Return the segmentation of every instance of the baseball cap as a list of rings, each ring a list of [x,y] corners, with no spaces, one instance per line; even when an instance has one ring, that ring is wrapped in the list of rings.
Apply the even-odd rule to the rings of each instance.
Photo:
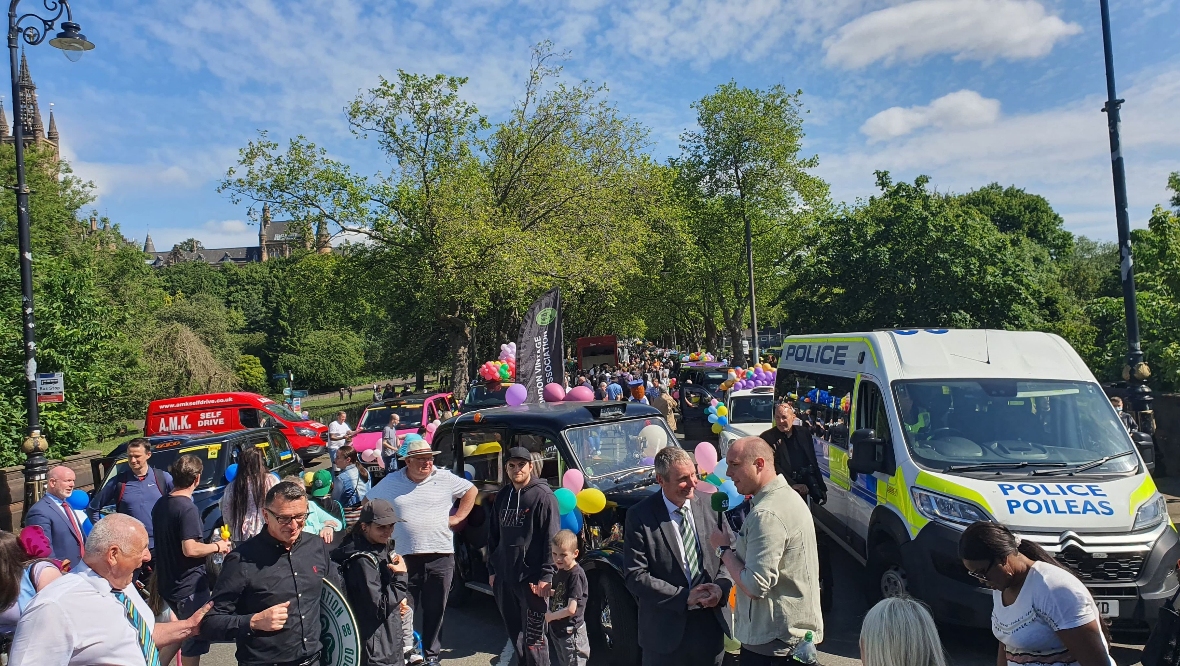
[[[312,478],[309,491],[311,496],[316,497],[323,497],[329,495],[331,491],[332,481],[332,476],[330,470],[324,469],[315,472]]]
[[[511,447],[508,451],[508,455],[506,460],[521,459],[531,462],[532,458],[531,454],[526,447],[516,446],[518,447]]]
[[[359,519],[360,523],[373,523],[379,525],[389,525],[398,522],[399,518],[395,509],[390,502],[384,499],[378,498],[370,501],[362,508]]]

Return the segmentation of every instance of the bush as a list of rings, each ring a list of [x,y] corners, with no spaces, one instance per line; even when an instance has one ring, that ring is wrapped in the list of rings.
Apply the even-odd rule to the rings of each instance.
[[[266,373],[258,357],[250,355],[241,355],[238,360],[235,371],[238,384],[241,389],[257,393],[265,393],[268,385]]]
[[[364,361],[364,342],[360,336],[350,331],[316,330],[304,335],[297,341],[295,353],[284,353],[279,356],[277,366],[281,371],[290,371],[294,373],[297,385],[314,391],[335,389],[349,384],[362,373]]]

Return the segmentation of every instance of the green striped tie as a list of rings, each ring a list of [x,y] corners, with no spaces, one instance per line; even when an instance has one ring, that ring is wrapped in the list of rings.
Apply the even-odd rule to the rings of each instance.
[[[122,591],[112,589],[112,594],[123,604],[127,618],[137,633],[137,638],[145,659],[146,666],[160,666],[159,654],[153,640],[147,623],[132,602]]]
[[[690,584],[701,575],[699,547],[691,515],[686,504],[676,511],[681,516],[680,525],[680,533],[685,559],[686,567],[690,575]]]

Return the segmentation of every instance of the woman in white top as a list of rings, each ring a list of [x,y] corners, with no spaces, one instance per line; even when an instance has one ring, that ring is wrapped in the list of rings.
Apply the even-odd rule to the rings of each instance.
[[[1109,653],[1109,638],[1091,593],[1077,577],[1037,544],[1027,540],[1020,540],[1007,528],[997,523],[977,522],[968,527],[959,540],[959,555],[969,574],[993,590],[992,630],[999,643],[998,666],[1116,666]]]
[[[278,483],[277,477],[269,472],[262,452],[254,447],[247,447],[238,454],[236,476],[226,487],[220,501],[220,507],[224,524],[229,527],[231,541],[236,545],[260,533],[265,525],[263,510],[265,497],[270,488]]]

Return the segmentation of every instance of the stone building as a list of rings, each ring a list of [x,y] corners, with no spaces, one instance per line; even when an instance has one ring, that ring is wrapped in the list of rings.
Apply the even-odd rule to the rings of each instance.
[[[51,105],[48,130],[44,129],[35,86],[30,74],[25,56],[22,52],[18,83],[22,112],[20,122],[23,135],[23,142],[26,148],[32,146],[50,148],[55,160],[59,157],[60,139]],[[0,107],[0,143],[11,144],[15,143],[15,137],[10,129],[2,104]]]
[[[293,232],[291,221],[272,221],[269,206],[264,204],[259,222],[258,245],[226,248],[199,248],[195,250],[185,250],[175,247],[167,251],[157,251],[149,233],[144,241],[143,252],[148,255],[146,261],[154,267],[166,266],[185,261],[203,261],[210,264],[232,263],[241,264],[266,261],[273,258],[289,257],[302,241],[299,234]],[[319,253],[333,252],[325,227],[321,226],[316,236],[316,248]]]

